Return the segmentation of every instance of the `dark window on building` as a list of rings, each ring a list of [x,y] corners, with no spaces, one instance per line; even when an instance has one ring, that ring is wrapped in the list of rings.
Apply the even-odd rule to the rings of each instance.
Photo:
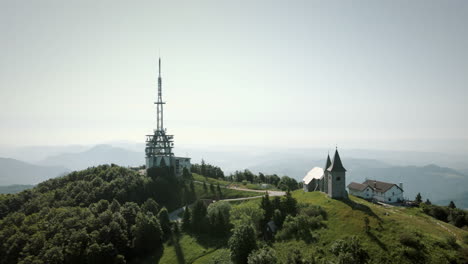
[[[340,177],[337,177],[336,180],[339,181],[340,179]]]
[[[390,201],[391,201],[391,198],[387,199]]]
[[[394,192],[392,192],[392,195],[394,195]]]

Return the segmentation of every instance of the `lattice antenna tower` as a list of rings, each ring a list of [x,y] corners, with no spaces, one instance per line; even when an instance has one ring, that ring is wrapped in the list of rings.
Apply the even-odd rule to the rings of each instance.
[[[147,135],[146,144],[146,157],[163,156],[173,156],[172,149],[174,144],[173,141],[173,135],[167,135],[164,128],[163,119],[164,121],[163,112],[163,107],[165,103],[162,99],[162,88],[161,65],[161,60],[159,57],[159,65],[158,86],[158,90],[157,101],[153,104],[156,104],[157,110],[157,123],[156,128],[153,135]]]

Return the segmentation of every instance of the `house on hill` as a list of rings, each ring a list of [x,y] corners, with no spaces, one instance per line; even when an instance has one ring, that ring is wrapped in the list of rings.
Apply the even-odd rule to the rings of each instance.
[[[399,185],[391,183],[384,182],[373,180],[367,180],[361,184],[360,183],[352,182],[347,186],[350,194],[366,199],[374,199],[382,202],[389,203],[393,203],[403,201],[403,185],[401,182]]]
[[[346,170],[342,163],[337,149],[334,156],[333,161],[331,161],[329,154],[324,169],[319,167],[315,167],[307,173],[303,180],[303,189],[305,192],[316,191],[320,191],[328,194],[329,197],[334,198],[346,198],[348,197],[346,189],[345,180]]]

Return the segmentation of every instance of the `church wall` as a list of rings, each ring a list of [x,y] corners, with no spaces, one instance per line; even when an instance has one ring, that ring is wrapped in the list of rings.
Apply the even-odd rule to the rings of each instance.
[[[332,198],[345,198],[347,197],[345,181],[345,172],[339,172],[333,171],[335,172],[329,172],[328,183],[328,196]]]

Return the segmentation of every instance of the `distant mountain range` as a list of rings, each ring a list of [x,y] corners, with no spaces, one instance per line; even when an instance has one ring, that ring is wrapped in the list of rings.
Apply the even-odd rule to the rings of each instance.
[[[39,183],[48,179],[62,175],[68,172],[70,170],[62,166],[43,166],[30,164],[25,162],[13,159],[7,158],[0,158],[0,186],[16,184],[27,184],[25,185],[35,184]]]
[[[33,188],[36,185],[21,185],[13,184],[15,185],[0,186],[0,194],[11,194],[20,192],[27,189]]]
[[[113,163],[122,166],[137,166],[144,165],[145,162],[143,153],[132,151],[125,149],[108,145],[98,145],[84,151],[73,153],[64,153],[50,156],[41,161],[37,164],[48,166],[62,166],[74,170],[81,170],[93,166],[104,164],[109,164]]]
[[[468,194],[465,190],[468,185],[468,170],[463,170],[463,165],[457,166],[458,170],[436,165],[422,165],[424,161],[439,160],[446,165],[448,160],[453,160],[456,164],[460,164],[460,157],[453,159],[442,155],[414,152],[396,152],[353,150],[345,150],[340,152],[344,164],[348,171],[347,176],[347,184],[352,181],[361,182],[367,178],[396,183],[403,182],[406,196],[412,200],[419,191],[424,199],[428,198],[435,203],[444,204],[448,201],[453,200],[461,207],[468,208]],[[35,162],[35,165],[12,159],[0,159],[0,185],[23,184],[36,184],[46,179],[51,178],[72,170],[80,170],[93,166],[113,163],[122,166],[139,166],[144,164],[144,145],[127,143],[118,147],[110,145],[100,145],[86,148],[82,146],[58,147],[43,148],[35,147],[22,148],[22,150],[34,150],[38,158],[41,150],[50,155]],[[304,175],[312,168],[316,166],[322,167],[325,163],[326,149],[297,149],[273,150],[253,148],[240,148],[234,149],[210,148],[176,148],[176,155],[183,156],[187,155],[192,158],[192,163],[199,163],[202,158],[209,163],[221,167],[227,175],[237,170],[248,169],[256,173],[261,172],[269,174],[287,175],[301,181]],[[28,157],[25,153],[17,150],[15,156]],[[417,166],[410,166],[412,161]]]

